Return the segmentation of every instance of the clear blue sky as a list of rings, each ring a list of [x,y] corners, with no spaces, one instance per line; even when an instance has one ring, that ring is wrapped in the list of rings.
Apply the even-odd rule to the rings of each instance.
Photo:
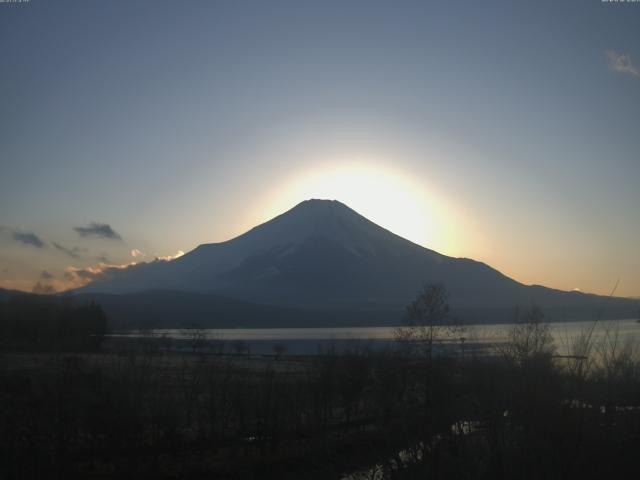
[[[228,239],[307,196],[305,179],[357,163],[356,171],[392,172],[425,194],[425,215],[433,215],[432,230],[415,233],[411,239],[443,253],[480,259],[522,282],[606,293],[620,276],[619,295],[640,295],[640,3],[604,3],[599,0],[506,2],[350,1],[203,1],[34,0],[0,6],[0,285],[29,289],[37,280],[63,289],[66,269],[105,263],[122,264],[187,251],[198,244]],[[383,225],[363,193],[359,207],[357,185],[341,199]],[[415,218],[406,217],[401,223],[384,225],[408,236]],[[116,235],[111,238],[91,223],[107,224]],[[316,187],[308,196],[323,195]]]

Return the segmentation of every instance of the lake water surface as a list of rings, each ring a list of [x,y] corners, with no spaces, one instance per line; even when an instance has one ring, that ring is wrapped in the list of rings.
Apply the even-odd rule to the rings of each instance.
[[[288,353],[301,354],[310,354],[333,347],[339,350],[367,345],[373,348],[383,348],[395,345],[395,332],[397,327],[333,327],[329,328],[268,328],[204,329],[200,330],[178,329],[159,329],[148,332],[131,331],[117,336],[135,337],[150,334],[155,337],[165,337],[177,340],[192,340],[196,334],[206,341],[225,345],[225,351],[230,352],[241,343],[249,348],[251,353],[264,354],[273,353],[275,346],[283,346]],[[573,341],[584,332],[592,331],[595,343],[616,340],[620,346],[634,343],[640,345],[640,323],[634,319],[609,321],[561,322],[549,324],[556,347],[559,354],[567,354]],[[504,342],[513,324],[465,325],[464,332],[445,338],[447,343],[460,343],[463,338],[466,345],[489,345]]]

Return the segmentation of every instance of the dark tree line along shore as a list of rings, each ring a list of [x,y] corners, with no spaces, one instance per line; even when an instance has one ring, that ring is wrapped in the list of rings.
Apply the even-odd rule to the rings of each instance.
[[[0,348],[6,351],[93,351],[99,349],[104,336],[107,332],[107,319],[100,306],[94,303],[88,303],[84,305],[74,305],[67,300],[49,296],[31,295],[15,295],[0,303]]]

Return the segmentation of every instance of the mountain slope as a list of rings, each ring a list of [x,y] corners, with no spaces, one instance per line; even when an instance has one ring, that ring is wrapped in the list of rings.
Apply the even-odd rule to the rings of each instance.
[[[156,262],[107,271],[105,278],[87,285],[79,293],[129,294],[153,290],[178,291],[221,296],[256,303],[310,309],[327,308],[352,310],[357,309],[400,311],[416,294],[422,285],[435,282],[444,284],[450,292],[452,305],[461,310],[505,310],[515,306],[536,304],[562,310],[593,308],[604,301],[599,297],[522,285],[484,264],[469,259],[448,257],[410,242],[373,223],[338,201],[309,200],[234,239],[220,243],[201,245],[178,259],[167,262]],[[611,300],[616,306],[626,307],[628,300]]]
[[[513,287],[516,283],[485,265],[471,260],[450,258],[410,242],[376,225],[338,201],[310,200],[230,241],[202,245],[172,262],[156,262],[107,272],[108,278],[92,283],[80,291],[87,292],[128,293],[152,289],[165,289],[207,293],[217,293],[264,302],[319,306],[367,303],[389,305],[405,304],[425,281],[441,281],[459,296],[482,296]]]

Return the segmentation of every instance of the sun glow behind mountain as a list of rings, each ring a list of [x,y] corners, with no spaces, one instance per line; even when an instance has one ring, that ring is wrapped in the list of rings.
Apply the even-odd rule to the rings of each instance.
[[[275,215],[306,199],[313,198],[338,200],[346,204],[375,223],[403,237],[421,245],[440,249],[445,252],[451,252],[453,240],[443,206],[435,194],[428,193],[428,187],[419,185],[407,176],[402,175],[390,168],[381,166],[373,167],[368,164],[351,164],[346,166],[342,165],[308,171],[293,176],[274,196],[273,205],[268,215]]]

